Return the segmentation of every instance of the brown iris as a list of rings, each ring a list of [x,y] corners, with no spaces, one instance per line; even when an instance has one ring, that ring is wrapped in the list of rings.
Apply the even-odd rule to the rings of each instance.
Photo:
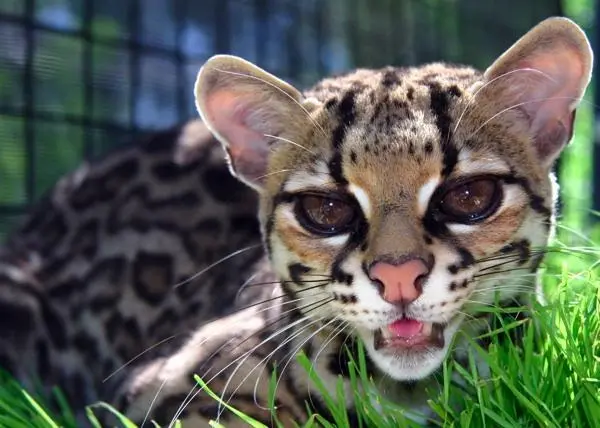
[[[497,180],[490,178],[482,178],[460,183],[446,191],[440,202],[440,211],[447,216],[449,221],[455,221],[463,223],[473,222],[484,219],[490,215],[498,208],[501,197],[500,186]]]
[[[306,194],[298,197],[296,208],[296,215],[302,226],[313,233],[331,235],[345,232],[353,223],[356,217],[356,211],[352,203],[341,198],[322,195]]]

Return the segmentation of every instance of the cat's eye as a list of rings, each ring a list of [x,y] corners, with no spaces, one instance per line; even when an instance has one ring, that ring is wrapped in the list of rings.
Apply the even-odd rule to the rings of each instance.
[[[491,178],[479,178],[461,182],[452,187],[445,192],[442,197],[439,204],[439,209],[444,216],[450,221],[465,223],[471,223],[483,220],[488,217],[496,211],[500,204],[502,196],[501,187],[498,180]]]
[[[336,197],[331,197],[324,195],[307,194],[298,196],[297,202],[295,208],[297,218],[301,225],[309,231],[316,234],[327,235],[333,235],[347,232],[350,227],[354,224],[357,216],[354,205],[349,201]]]

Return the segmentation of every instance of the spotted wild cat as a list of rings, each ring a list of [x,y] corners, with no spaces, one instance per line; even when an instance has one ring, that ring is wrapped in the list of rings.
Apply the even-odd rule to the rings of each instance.
[[[287,425],[306,418],[306,399],[323,412],[323,403],[292,355],[302,348],[332,393],[339,374],[350,389],[340,349],[349,336],[363,341],[374,378],[386,384],[381,390],[389,399],[414,411],[426,411],[424,388],[447,356],[463,360],[467,344],[458,330],[473,337],[487,330],[489,315],[477,312],[478,304],[492,304],[497,295],[505,307],[524,304],[536,293],[535,273],[543,253],[531,250],[545,246],[552,235],[557,190],[550,167],[571,138],[576,107],[590,80],[593,54],[582,30],[566,18],[551,18],[536,26],[482,73],[470,68],[439,63],[410,68],[361,69],[325,80],[303,93],[246,61],[232,56],[213,56],[200,71],[194,92],[201,119],[153,136],[84,166],[62,179],[10,237],[0,254],[0,363],[30,387],[38,375],[47,387],[59,384],[77,409],[99,400],[108,401],[139,423],[153,419],[165,425],[178,416],[185,427],[204,426],[217,415],[217,404],[196,387],[192,375],[198,373],[233,406],[269,424],[268,381],[278,361],[277,413]],[[225,412],[220,420],[228,426],[241,426],[241,422]],[[85,424],[84,412],[78,412],[79,423]]]

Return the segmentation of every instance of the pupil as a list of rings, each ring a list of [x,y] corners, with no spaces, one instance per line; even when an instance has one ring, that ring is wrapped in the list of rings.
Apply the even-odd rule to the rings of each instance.
[[[333,201],[325,201],[322,208],[322,215],[325,220],[326,223],[330,224],[335,222],[336,210],[336,209],[335,205]]]

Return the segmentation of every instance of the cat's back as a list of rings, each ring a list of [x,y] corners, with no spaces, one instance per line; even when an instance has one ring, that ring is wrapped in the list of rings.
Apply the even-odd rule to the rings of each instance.
[[[24,349],[38,346],[38,369],[51,371],[52,362],[76,353],[84,365],[102,366],[98,374],[109,373],[142,351],[174,333],[182,337],[201,322],[232,311],[235,298],[253,264],[262,257],[255,194],[232,177],[225,162],[223,150],[200,121],[192,121],[180,126],[151,134],[107,154],[100,159],[85,163],[59,180],[43,199],[34,206],[0,251],[0,309],[5,308],[6,317],[0,316],[0,334],[11,343],[6,348],[17,355],[21,347],[9,338],[20,338]],[[245,251],[220,263],[216,262],[239,250]]]

